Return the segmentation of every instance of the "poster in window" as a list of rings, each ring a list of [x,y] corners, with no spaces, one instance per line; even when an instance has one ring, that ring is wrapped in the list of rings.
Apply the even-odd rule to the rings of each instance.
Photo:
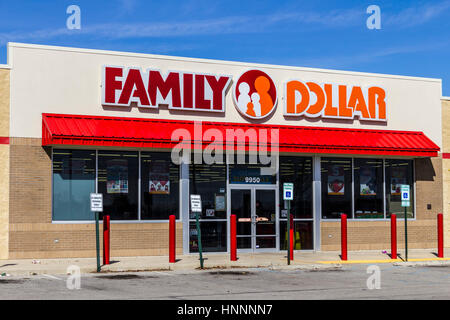
[[[408,184],[407,177],[407,166],[403,167],[392,168],[391,173],[391,195],[400,195],[401,193],[401,186],[405,184]]]
[[[216,194],[215,197],[215,210],[218,211],[225,211],[226,207],[225,206],[225,196],[223,195]]]
[[[166,195],[170,194],[170,173],[169,162],[163,161],[165,162],[153,162],[150,164],[149,181],[149,193],[152,194],[166,194]]]
[[[333,165],[329,167],[328,182],[328,195],[344,195],[345,188],[345,184],[344,171],[342,166],[337,165]]]
[[[215,215],[215,210],[213,209],[206,209],[206,217],[214,217]]]
[[[363,196],[375,196],[376,194],[376,168],[368,166],[361,166],[360,171],[360,195]]]
[[[107,194],[115,194],[128,193],[128,161],[121,159],[116,159],[112,160],[108,160],[106,164],[107,164]]]

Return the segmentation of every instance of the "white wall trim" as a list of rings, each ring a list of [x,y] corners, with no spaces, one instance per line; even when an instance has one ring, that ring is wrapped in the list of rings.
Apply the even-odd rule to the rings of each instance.
[[[442,83],[442,79],[434,78],[417,77],[385,74],[372,73],[326,69],[302,67],[287,66],[256,63],[252,63],[232,61],[194,58],[171,56],[151,54],[134,53],[128,52],[111,51],[94,49],[90,49],[71,47],[67,47],[44,45],[31,44],[8,42],[8,63],[12,65],[9,49],[12,47],[56,51],[76,52],[90,54],[99,54],[143,58],[147,58],[165,60],[184,61],[211,64],[216,64],[240,66],[247,68],[251,67],[256,68],[277,69],[297,71],[302,71],[344,75],[361,76],[407,80],[418,81],[425,81]]]

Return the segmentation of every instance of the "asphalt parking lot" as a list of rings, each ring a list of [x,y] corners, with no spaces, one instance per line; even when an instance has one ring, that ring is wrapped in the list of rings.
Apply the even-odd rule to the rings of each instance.
[[[79,289],[68,289],[67,283],[68,275],[39,275],[0,277],[0,300],[15,299],[36,299],[40,300],[65,299],[142,299],[201,300],[206,299],[223,300],[228,299],[247,300],[326,299],[450,299],[450,265],[414,266],[395,266],[391,264],[370,265],[368,270],[369,265],[346,265],[325,270],[272,270],[267,268],[210,270],[183,272],[177,271],[160,271],[132,273],[97,273],[82,274],[79,280]],[[77,282],[70,277],[69,287],[76,287]]]

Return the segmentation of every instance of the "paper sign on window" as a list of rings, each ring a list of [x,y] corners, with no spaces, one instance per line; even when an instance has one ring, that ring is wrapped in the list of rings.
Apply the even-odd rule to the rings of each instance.
[[[328,195],[344,195],[345,188],[344,177],[344,171],[342,167],[337,165],[333,166],[330,166],[330,168],[328,178]]]
[[[360,195],[363,196],[375,196],[376,194],[376,172],[375,168],[367,166],[362,166],[360,170]]]
[[[401,186],[403,185],[407,185],[407,168],[405,167],[399,167],[397,168],[393,168],[391,171],[391,195],[400,195],[401,193]]]
[[[107,193],[110,194],[124,193],[128,193],[128,164],[127,160],[117,159],[112,160],[107,160]]]
[[[169,162],[154,162],[150,164],[149,183],[149,194],[170,194],[170,181]]]

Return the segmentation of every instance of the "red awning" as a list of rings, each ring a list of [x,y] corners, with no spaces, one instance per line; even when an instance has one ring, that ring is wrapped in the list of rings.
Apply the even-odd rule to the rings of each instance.
[[[432,157],[441,149],[421,132],[316,127],[255,124],[243,124],[205,121],[201,123],[201,132],[198,123],[191,121],[165,120],[119,117],[110,117],[54,114],[43,114],[42,141],[43,146],[69,145],[129,147],[146,148],[172,148],[179,143],[178,139],[172,140],[172,133],[179,128],[191,136],[193,146],[207,147],[218,135],[222,134],[226,146],[236,149],[240,148],[239,143],[229,133],[239,135],[238,129],[250,136],[250,141],[246,140],[245,145],[246,150],[256,150],[261,147],[261,138],[267,134],[267,144],[270,150],[271,142],[276,143],[276,136],[278,132],[278,147],[281,152],[344,154],[373,155],[388,155]],[[207,131],[214,136],[206,141],[201,141],[201,134]]]

